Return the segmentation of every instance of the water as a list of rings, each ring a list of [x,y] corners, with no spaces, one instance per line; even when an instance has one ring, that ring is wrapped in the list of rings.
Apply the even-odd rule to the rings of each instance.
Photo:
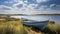
[[[19,18],[25,18],[38,21],[45,21],[46,20],[55,21],[55,23],[60,25],[60,16],[13,16],[11,17],[17,18],[21,19]]]

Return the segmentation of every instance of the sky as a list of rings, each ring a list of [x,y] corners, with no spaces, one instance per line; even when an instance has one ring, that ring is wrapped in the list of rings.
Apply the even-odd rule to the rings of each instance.
[[[0,14],[60,14],[60,0],[0,0]],[[60,23],[60,16],[42,16],[44,17],[40,16],[27,16],[29,17],[25,17],[28,18],[38,20],[47,20],[47,19],[56,21],[56,23],[60,24],[59,21]],[[17,16],[16,15],[16,17],[17,17]],[[20,17],[21,17],[21,16],[20,15]]]
[[[0,14],[60,14],[60,0],[0,0]]]

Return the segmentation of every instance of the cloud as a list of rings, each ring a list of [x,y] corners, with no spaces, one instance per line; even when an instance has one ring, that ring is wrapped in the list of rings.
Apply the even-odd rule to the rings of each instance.
[[[8,1],[10,2],[6,1],[3,3],[14,3],[10,1]]]
[[[51,4],[50,7],[59,7],[60,5],[55,4]]]
[[[25,0],[24,3],[29,3],[27,2],[29,1]]]
[[[36,0],[38,3],[43,2],[48,2],[50,0]]]
[[[47,8],[47,6],[40,6],[39,9],[35,10],[38,12],[35,13],[40,14],[60,14],[60,10],[57,10],[57,8],[54,8],[56,10],[52,10],[54,9],[52,8]]]
[[[10,12],[7,11],[8,14],[11,14],[9,13],[14,14],[33,14],[37,12],[33,9],[26,7],[21,7],[23,8],[18,9],[20,8],[14,8],[11,10],[8,11]]]
[[[14,6],[21,4],[24,4],[23,1],[17,1],[19,2],[13,5]]]
[[[7,6],[1,5],[0,6],[0,10],[11,10],[12,8]]]
[[[40,6],[40,8],[39,9],[34,9],[37,6],[37,4],[31,4],[27,6],[26,4],[22,4],[24,6],[20,8],[17,7],[17,5],[12,7],[8,7],[6,6],[8,8],[12,10],[1,10],[1,13],[0,14],[3,13],[3,14],[29,14],[30,15],[30,14],[57,14],[60,13],[60,11],[56,11],[56,10],[51,10],[51,8],[47,8],[47,9],[45,7],[47,7],[47,6]],[[20,4],[19,4],[20,5]],[[4,12],[3,12],[4,11]],[[5,12],[5,13],[4,13]]]
[[[33,5],[33,7],[37,5],[35,4],[30,4],[28,5],[24,2],[27,2],[27,0],[25,1],[21,1],[23,0],[20,1],[12,6],[16,6],[22,4],[23,6],[27,6],[32,7]]]
[[[17,11],[18,13],[22,13],[22,14],[33,14],[34,12],[37,12],[34,9],[37,5],[34,4],[27,5],[27,4],[22,4],[23,5],[22,8],[17,8],[17,5],[14,8],[15,11]],[[20,4],[19,4],[20,5]],[[18,11],[17,11],[18,10]]]
[[[12,9],[12,7],[9,7],[4,5],[0,5],[0,14],[7,14],[8,13],[9,15],[8,11],[9,13]]]
[[[13,10],[16,11],[16,13],[28,14],[33,14],[33,12],[37,12],[33,9],[38,5],[36,4],[30,4],[28,5],[26,4],[22,1],[18,2],[18,3],[13,5]],[[21,5],[22,5],[22,6],[21,7]],[[19,11],[17,11],[17,10],[18,10]]]
[[[30,6],[29,4],[27,8],[32,9],[36,8],[38,5],[39,4],[30,4]]]
[[[10,7],[14,5],[15,4],[20,3],[20,5],[23,0],[1,0],[0,3],[0,5],[3,5],[10,6]]]
[[[55,4],[51,4],[50,7],[55,7],[57,5]]]
[[[27,4],[22,1],[23,0],[18,0],[16,4],[12,4],[14,5],[11,7],[10,7],[4,5],[0,5],[1,10],[2,8],[1,13],[2,13],[6,12],[4,13],[11,14],[49,14],[60,13],[60,11],[58,10],[52,10],[51,7],[55,7],[55,4],[51,4],[49,8],[46,8],[49,6],[41,6],[37,9],[34,8],[37,8],[38,4]],[[56,7],[59,6],[60,6],[60,5],[56,5]],[[2,12],[3,10],[4,12]],[[15,1],[16,1],[17,0],[15,0]],[[8,9],[9,9],[9,10],[8,11]]]
[[[53,10],[60,10],[60,5],[52,4],[51,3],[50,8]]]

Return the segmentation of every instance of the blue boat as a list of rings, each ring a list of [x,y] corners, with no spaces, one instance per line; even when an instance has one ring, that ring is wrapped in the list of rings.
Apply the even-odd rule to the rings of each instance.
[[[42,21],[37,21],[26,19],[22,19],[22,21],[23,25],[33,27],[39,28],[40,30],[44,30],[49,21],[50,20]]]

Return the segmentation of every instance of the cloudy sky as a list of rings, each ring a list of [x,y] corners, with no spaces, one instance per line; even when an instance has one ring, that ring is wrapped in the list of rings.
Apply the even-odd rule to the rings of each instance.
[[[0,14],[60,14],[60,0],[0,0]]]
[[[60,14],[60,0],[0,0],[0,14]],[[28,18],[36,20],[52,20],[56,21],[56,23],[60,24],[60,20],[59,22],[60,18],[60,16],[29,16],[25,18]],[[16,17],[17,17],[17,16],[16,15]],[[21,17],[21,16],[20,15],[20,17]]]

